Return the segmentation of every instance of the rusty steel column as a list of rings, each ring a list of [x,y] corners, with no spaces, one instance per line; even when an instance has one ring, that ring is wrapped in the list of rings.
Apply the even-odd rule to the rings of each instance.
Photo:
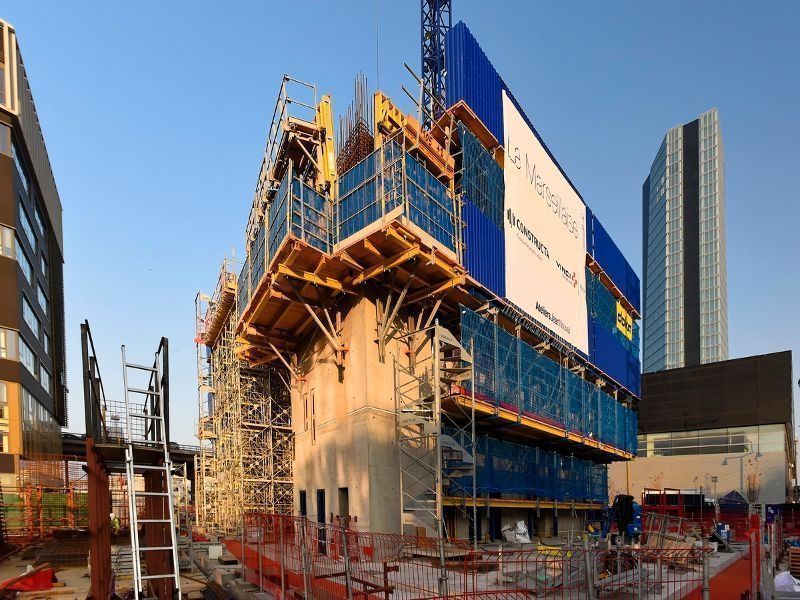
[[[87,436],[86,443],[86,455],[89,513],[89,523],[91,566],[91,578],[90,597],[96,600],[106,600],[111,594],[112,571],[111,566],[110,513],[111,500],[108,473],[96,452],[93,439]]]

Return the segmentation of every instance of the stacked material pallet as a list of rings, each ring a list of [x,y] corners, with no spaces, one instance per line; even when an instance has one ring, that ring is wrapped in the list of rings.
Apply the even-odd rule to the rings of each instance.
[[[800,578],[800,548],[796,547],[789,547],[789,570],[792,576],[796,578]]]

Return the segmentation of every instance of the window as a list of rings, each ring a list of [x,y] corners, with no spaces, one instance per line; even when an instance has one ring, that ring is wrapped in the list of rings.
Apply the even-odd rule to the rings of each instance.
[[[42,366],[40,369],[40,382],[45,391],[49,394],[52,394],[51,390],[52,386],[52,377],[50,373]]]
[[[299,490],[299,516],[303,517],[307,516],[307,497],[306,490]]]
[[[48,333],[42,327],[42,343],[46,354],[51,356],[51,339]]]
[[[8,393],[7,389],[8,385],[7,382],[0,381],[0,419],[5,420],[9,419],[8,408]],[[0,426],[7,429],[7,423]]]
[[[44,225],[44,221],[41,214],[38,205],[34,207],[34,217],[37,228],[41,236],[44,236],[45,229]]]
[[[16,144],[12,143],[12,154],[15,166],[18,174],[21,180],[26,193],[26,195],[29,191],[29,183],[27,173],[20,157]]]
[[[21,404],[22,408],[23,452],[30,453],[36,452],[43,453],[55,453],[60,437],[60,426],[48,411],[24,386],[20,386]]]
[[[24,321],[27,323],[31,330],[37,338],[40,336],[40,329],[41,325],[39,320],[35,313],[35,312],[27,298],[23,294],[22,299],[22,313]]]
[[[33,284],[33,270],[30,262],[21,246],[18,243],[17,259],[24,276],[28,282],[32,287]]]
[[[0,224],[0,256],[4,256],[10,258],[15,258],[15,229]]]
[[[37,287],[37,291],[38,301],[45,314],[49,314],[48,305],[48,300],[43,287],[39,284]]]
[[[45,279],[49,280],[48,262],[43,253],[40,257],[40,266],[41,272]]]
[[[8,156],[12,156],[11,143],[11,132],[10,127],[3,123],[0,123],[0,153]],[[0,81],[0,103],[3,103],[2,96],[3,84]],[[1,66],[0,69],[0,77],[2,77],[3,70]]]
[[[19,217],[22,229],[32,247],[36,249],[36,238],[29,218],[20,198],[19,203]]]
[[[38,379],[38,370],[36,366],[36,357],[33,351],[21,336],[19,339],[19,351],[20,361],[33,376]]]
[[[0,328],[0,358],[11,360],[18,360],[18,332],[10,329]]]

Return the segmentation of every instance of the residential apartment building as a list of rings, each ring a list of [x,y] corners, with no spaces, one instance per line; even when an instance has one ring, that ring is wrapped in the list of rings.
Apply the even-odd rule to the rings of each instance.
[[[643,372],[650,372],[728,360],[727,275],[726,266],[724,158],[722,138],[717,110],[711,109],[693,121],[670,129],[665,136],[643,186],[643,257],[644,279]]]
[[[62,208],[13,25],[0,20],[0,444],[0,482],[4,486],[20,485],[19,474],[22,460],[60,452],[60,429],[67,424],[66,397]]]

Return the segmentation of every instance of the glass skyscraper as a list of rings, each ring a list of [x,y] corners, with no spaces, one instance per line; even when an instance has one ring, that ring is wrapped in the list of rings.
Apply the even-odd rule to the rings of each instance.
[[[712,109],[693,121],[670,129],[663,140],[643,186],[643,257],[644,279],[643,372],[650,372],[719,361],[728,360],[728,335],[724,163],[723,145],[717,110]]]

